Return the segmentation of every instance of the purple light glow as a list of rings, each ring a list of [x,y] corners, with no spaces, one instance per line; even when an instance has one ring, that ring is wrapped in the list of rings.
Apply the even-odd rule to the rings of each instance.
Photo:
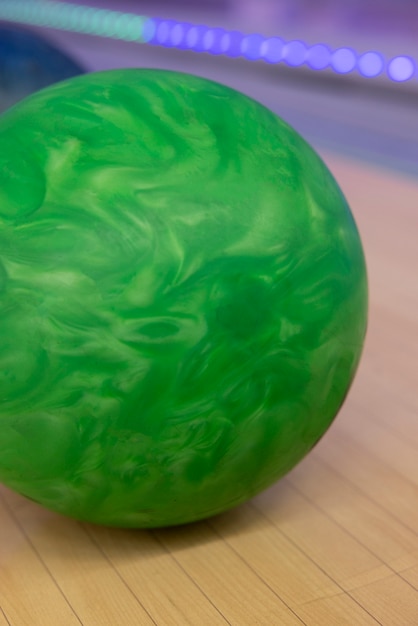
[[[352,49],[348,48],[338,48],[332,55],[331,60],[331,64],[334,70],[338,73],[342,74],[351,72],[355,68],[356,64],[356,54]]]
[[[196,44],[197,43],[199,34],[198,29],[196,26],[192,26],[186,35],[186,37],[185,44],[187,48],[189,48],[193,49]]]
[[[315,70],[322,70],[329,66],[331,59],[331,51],[326,45],[322,44],[317,44],[308,49],[306,61],[309,66],[310,67]]]
[[[225,29],[217,28],[215,29],[211,29],[206,32],[203,37],[203,46],[204,50],[211,53],[216,55],[224,53],[222,45],[223,37],[225,33]]]
[[[249,60],[257,60],[261,58],[261,48],[265,38],[258,34],[254,34],[246,37],[242,40],[241,47],[241,51],[243,56]]]
[[[244,37],[243,34],[237,31],[231,31],[224,34],[221,40],[221,48],[223,53],[231,57],[237,57],[241,55],[241,44]]]
[[[161,20],[157,25],[155,36],[154,38],[157,43],[164,46],[168,46],[172,45],[170,41],[170,35],[172,30],[176,23],[171,20]]]
[[[361,55],[358,61],[358,67],[361,74],[366,77],[375,77],[379,75],[383,71],[384,65],[384,60],[381,54],[377,52],[370,51]]]
[[[220,41],[220,46],[222,55],[223,54],[229,54],[229,51],[231,43],[231,37],[229,33],[225,32]]]
[[[415,65],[413,59],[409,57],[405,56],[399,56],[392,59],[389,63],[387,70],[388,76],[394,81],[399,82],[403,82],[411,79],[415,72]]]
[[[186,35],[186,47],[195,51],[200,52],[206,51],[203,44],[204,37],[206,33],[209,29],[201,24],[200,26],[192,26],[188,31]]]
[[[147,19],[144,24],[143,27],[143,34],[144,42],[149,43],[154,43],[154,39],[156,32],[157,25],[156,20],[152,19]]]
[[[176,21],[171,19],[149,18],[121,12],[74,5],[64,3],[58,10],[58,2],[53,2],[54,8],[49,16],[42,7],[38,10],[29,7],[29,2],[25,1],[24,6],[28,5],[23,11],[16,9],[17,21],[26,23],[35,20],[34,25],[56,23],[54,28],[70,30],[130,41],[137,41],[172,48],[192,50],[196,52],[205,52],[216,55],[224,54],[230,57],[243,57],[252,61],[261,60],[273,64],[284,62],[293,68],[305,64],[313,70],[322,70],[329,68],[340,74],[346,74],[355,70],[364,77],[369,78],[377,77],[385,71],[389,79],[396,82],[404,82],[418,77],[418,67],[417,60],[403,54],[388,60],[378,51],[367,51],[361,54],[348,47],[337,48],[333,51],[323,42],[311,46],[300,40],[285,41],[278,37],[264,37],[259,34],[244,34],[240,32]],[[8,8],[6,12],[11,11],[16,1],[10,0],[4,3]]]
[[[288,43],[284,46],[283,53],[283,57],[287,64],[291,66],[300,66],[305,62],[307,54],[307,47],[303,42],[295,40]]]
[[[187,23],[177,23],[172,27],[170,34],[170,42],[173,47],[180,48],[184,47],[185,36],[187,31]]]
[[[280,62],[283,58],[283,51],[285,44],[283,40],[277,37],[264,40],[261,46],[260,53],[261,51],[261,57],[266,61],[270,63],[276,63]]]

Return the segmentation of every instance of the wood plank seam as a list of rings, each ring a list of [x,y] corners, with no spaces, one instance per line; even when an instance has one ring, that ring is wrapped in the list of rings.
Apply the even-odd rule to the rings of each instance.
[[[69,600],[66,596],[58,582],[50,570],[39,552],[29,537],[7,501],[7,500],[0,491],[0,498],[5,508],[16,526],[33,552],[52,581],[57,590],[74,615],[81,626],[84,626],[79,616]]]

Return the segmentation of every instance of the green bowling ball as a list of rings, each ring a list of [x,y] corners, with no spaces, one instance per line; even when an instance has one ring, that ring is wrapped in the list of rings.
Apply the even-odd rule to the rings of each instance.
[[[190,522],[230,509],[271,485],[300,461],[324,434],[342,405],[357,368],[365,335],[367,312],[367,286],[364,256],[355,222],[340,189],[319,156],[291,127],[259,103],[227,87],[194,76],[157,70],[119,70],[80,76],[36,93],[1,116],[0,124],[0,482],[48,508],[80,520],[122,527],[159,527]]]

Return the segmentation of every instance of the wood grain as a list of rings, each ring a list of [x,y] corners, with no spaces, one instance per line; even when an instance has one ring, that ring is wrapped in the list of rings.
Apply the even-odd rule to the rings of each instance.
[[[359,372],[348,399],[334,425],[308,457],[283,480],[239,509],[190,527],[144,532],[99,528],[64,519],[0,487],[0,626],[145,625],[182,625],[351,626],[418,626],[418,243],[418,181],[333,155],[324,156],[347,196],[359,226],[366,251],[370,284],[370,320],[366,347]]]

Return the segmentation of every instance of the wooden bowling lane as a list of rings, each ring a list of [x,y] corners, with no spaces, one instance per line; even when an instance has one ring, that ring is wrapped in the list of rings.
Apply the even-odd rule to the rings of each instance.
[[[43,509],[4,488],[0,488],[0,626],[92,626],[139,625],[178,626],[189,625],[342,626],[413,626],[418,624],[418,287],[418,180],[329,153],[324,156],[346,194],[358,223],[366,251],[370,284],[370,323],[363,360],[349,398],[332,428],[307,458],[286,478],[236,511],[185,528],[147,532],[103,529],[68,520]]]

